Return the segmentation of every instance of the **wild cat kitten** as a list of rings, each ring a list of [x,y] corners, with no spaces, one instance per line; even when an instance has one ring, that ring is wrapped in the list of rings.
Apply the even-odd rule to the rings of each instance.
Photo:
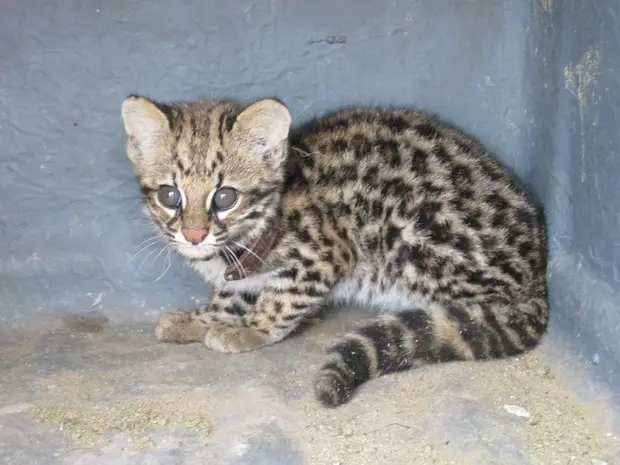
[[[347,402],[355,388],[376,375],[417,367],[425,363],[496,358],[515,355],[536,346],[546,329],[548,318],[546,278],[547,242],[544,215],[486,150],[463,133],[427,115],[408,109],[352,109],[336,112],[291,131],[289,111],[279,102],[267,99],[245,107],[226,101],[203,101],[160,104],[143,97],[127,97],[121,109],[128,140],[128,151],[150,214],[166,236],[214,289],[212,303],[194,310],[169,313],[161,317],[155,333],[160,340],[182,343],[201,340],[208,348],[224,352],[248,351],[283,340],[310,314],[325,305],[342,301],[385,309],[386,314],[347,335],[332,347],[315,383],[316,394],[323,404],[333,406]]]

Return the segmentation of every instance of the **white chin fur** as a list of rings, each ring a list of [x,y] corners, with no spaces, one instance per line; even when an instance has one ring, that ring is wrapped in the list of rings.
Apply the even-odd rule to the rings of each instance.
[[[177,243],[175,246],[178,252],[184,256],[188,258],[197,259],[202,259],[207,257],[211,255],[215,252],[215,249],[211,247],[202,245],[195,246],[188,244],[181,244]]]
[[[215,253],[216,251],[214,247],[206,243],[209,239],[209,237],[199,245],[193,245],[186,241],[181,232],[177,231],[174,235],[174,241],[177,251],[182,255],[188,258],[197,259],[203,259]]]

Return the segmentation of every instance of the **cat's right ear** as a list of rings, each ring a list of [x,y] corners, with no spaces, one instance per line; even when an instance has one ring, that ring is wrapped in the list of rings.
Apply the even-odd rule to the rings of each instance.
[[[136,96],[129,96],[122,102],[121,113],[126,133],[137,150],[128,150],[128,155],[132,162],[136,163],[136,158],[141,154],[145,154],[155,149],[166,135],[170,129],[170,124],[168,118],[160,108],[152,101],[144,97]]]

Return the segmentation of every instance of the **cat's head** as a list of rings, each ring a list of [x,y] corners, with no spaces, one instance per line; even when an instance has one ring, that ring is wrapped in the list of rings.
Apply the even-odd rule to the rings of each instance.
[[[290,126],[290,115],[285,106],[274,100],[262,100],[243,109],[235,103],[216,101],[182,102],[166,105],[157,103],[147,98],[131,96],[123,101],[122,116],[128,138],[127,155],[134,165],[137,179],[146,201],[147,211],[180,253],[190,258],[201,259],[209,258],[226,247],[236,249],[249,240],[260,235],[269,222],[277,213],[284,176],[284,166],[288,150],[287,140]]]

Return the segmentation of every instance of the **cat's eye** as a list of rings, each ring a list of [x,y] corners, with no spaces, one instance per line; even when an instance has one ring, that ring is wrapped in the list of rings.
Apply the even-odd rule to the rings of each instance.
[[[215,209],[219,211],[223,211],[231,209],[236,203],[238,198],[237,190],[229,187],[224,187],[217,190],[214,195],[212,202]]]
[[[157,195],[159,202],[164,206],[168,208],[175,209],[179,207],[181,203],[181,195],[180,191],[176,188],[172,186],[161,186],[158,190]]]

